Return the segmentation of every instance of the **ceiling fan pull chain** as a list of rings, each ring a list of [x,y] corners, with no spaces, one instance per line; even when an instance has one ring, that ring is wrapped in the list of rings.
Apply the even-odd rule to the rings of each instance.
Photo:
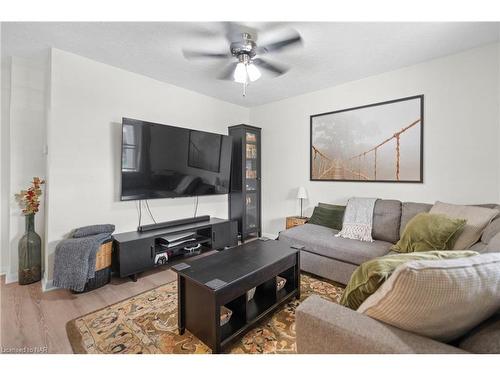
[[[247,83],[243,83],[243,97],[247,96],[246,95],[246,93]]]

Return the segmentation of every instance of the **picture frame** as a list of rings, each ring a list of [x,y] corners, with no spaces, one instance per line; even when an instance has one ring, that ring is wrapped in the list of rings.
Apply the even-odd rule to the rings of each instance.
[[[370,182],[423,183],[424,95],[417,95],[313,115],[310,116],[310,181]]]

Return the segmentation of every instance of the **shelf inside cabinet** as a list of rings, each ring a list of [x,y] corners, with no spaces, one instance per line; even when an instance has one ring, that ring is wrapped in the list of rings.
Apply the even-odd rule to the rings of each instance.
[[[196,235],[194,240],[185,242],[176,246],[168,247],[161,246],[157,241],[155,244],[155,251],[156,253],[160,253],[168,251],[175,252],[179,250],[183,249],[186,247],[193,247],[199,244],[206,244],[210,242],[211,242],[211,238],[204,236],[200,235]]]

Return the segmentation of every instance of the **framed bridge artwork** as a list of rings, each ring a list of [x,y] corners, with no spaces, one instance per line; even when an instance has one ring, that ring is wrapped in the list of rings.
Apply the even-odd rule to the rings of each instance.
[[[424,95],[403,98],[325,113],[310,116],[310,181],[347,181],[423,183],[423,137],[424,115]]]

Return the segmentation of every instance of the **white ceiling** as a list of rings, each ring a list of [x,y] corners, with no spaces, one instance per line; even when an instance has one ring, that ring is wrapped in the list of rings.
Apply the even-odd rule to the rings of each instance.
[[[474,22],[448,23],[329,23],[310,22],[288,23],[247,23],[246,26],[261,30],[258,42],[262,43],[275,37],[280,29],[292,27],[300,33],[304,42],[302,47],[292,48],[283,52],[265,55],[271,60],[289,65],[291,69],[285,75],[275,78],[265,76],[250,85],[245,99],[241,94],[241,85],[234,82],[216,80],[217,76],[226,64],[233,60],[220,60],[186,61],[182,54],[182,48],[224,51],[228,49],[221,23],[174,22],[154,23],[139,22],[135,23],[116,22],[86,23],[54,23],[31,22],[27,23],[2,23],[2,57],[15,56],[29,57],[43,52],[51,46],[217,98],[240,105],[250,107],[321,89],[450,54],[499,40],[499,24]]]

